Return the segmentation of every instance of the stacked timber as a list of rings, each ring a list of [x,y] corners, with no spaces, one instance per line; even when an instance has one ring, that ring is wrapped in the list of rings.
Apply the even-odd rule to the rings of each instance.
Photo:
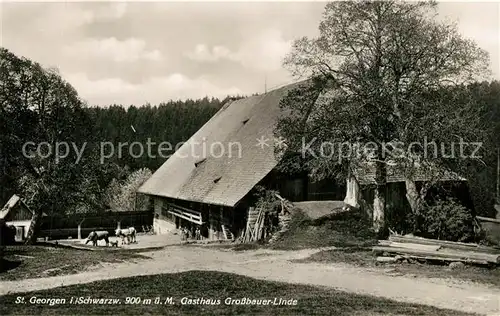
[[[500,245],[500,211],[498,211],[497,218],[490,218],[486,217],[476,216],[476,222],[480,224],[480,228],[485,235],[485,240],[493,244]],[[500,210],[500,204],[495,206]]]
[[[289,223],[291,219],[291,218],[290,214],[284,214],[286,215],[281,215],[279,218],[279,224],[278,222],[279,227],[278,231],[275,232],[272,236],[269,241],[269,243],[273,243],[277,241],[281,236],[289,230]]]
[[[248,214],[247,224],[245,232],[242,238],[242,242],[247,242],[258,241],[264,237],[264,232],[265,212],[262,208],[256,209],[251,207]]]
[[[251,226],[252,227],[254,226],[260,211],[258,208],[251,207],[248,212],[247,225]]]
[[[229,228],[224,225],[221,225],[224,238],[224,239],[229,240],[233,240],[233,242],[235,238],[234,235]]]
[[[268,231],[265,226],[266,220],[266,210],[259,208],[255,208],[251,207],[249,210],[247,220],[247,225],[244,233],[242,237],[240,237],[241,242],[248,242],[257,241],[268,237],[267,234]],[[276,193],[276,198],[280,201],[281,207],[278,218],[279,218],[279,230],[273,234],[269,241],[271,243],[277,240],[282,234],[288,230],[288,224],[291,219],[290,211],[293,207],[293,204],[282,197]]]
[[[291,211],[293,208],[293,204],[280,196],[277,193],[276,197],[281,201],[281,211],[279,215],[279,220],[278,224],[279,226],[279,230],[273,234],[269,241],[269,243],[273,243],[277,241],[289,228],[289,223],[291,219]]]
[[[376,261],[385,262],[392,262],[397,260],[388,258],[409,259],[449,262],[459,262],[484,265],[496,265],[500,264],[500,250],[471,243],[464,243],[438,240],[409,236],[391,235],[388,240],[380,240],[378,246],[373,247],[373,252],[377,254],[385,254],[385,257],[379,257]]]

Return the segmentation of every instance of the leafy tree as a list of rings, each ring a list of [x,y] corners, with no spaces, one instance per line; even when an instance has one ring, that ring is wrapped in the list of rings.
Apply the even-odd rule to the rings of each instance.
[[[22,150],[28,148],[33,155],[33,148],[23,146],[29,142],[36,144],[45,142],[53,149],[58,141],[80,141],[88,136],[88,122],[82,109],[84,105],[73,88],[61,78],[57,71],[52,69],[45,69],[38,64],[24,58],[19,58],[5,49],[0,49],[0,61],[2,65],[0,75],[0,83],[2,87],[0,95],[2,126],[0,148],[2,152],[2,163],[3,171],[0,177],[3,183],[7,182],[10,189],[2,192],[4,196],[19,190],[29,197],[27,201],[35,212],[28,234],[27,243],[33,242],[42,211],[63,212],[62,208],[69,202],[63,204],[59,201],[70,201],[77,189],[74,184],[82,179],[80,169],[73,163],[76,157],[70,155],[63,161],[54,160],[54,156],[34,155],[30,158],[23,154]]]
[[[320,34],[317,38],[302,38],[295,41],[291,53],[284,59],[284,65],[290,69],[294,75],[320,78],[307,88],[302,87],[283,102],[283,106],[291,112],[294,119],[287,118],[286,124],[278,124],[277,133],[289,140],[296,140],[298,135],[317,140],[312,147],[318,149],[321,143],[361,145],[364,150],[355,150],[346,155],[343,151],[341,160],[309,155],[305,157],[310,170],[323,170],[315,173],[324,176],[343,170],[349,170],[370,161],[375,165],[376,181],[373,215],[375,231],[383,231],[385,224],[384,217],[387,163],[395,159],[401,165],[407,179],[407,197],[416,215],[421,208],[419,201],[426,195],[426,189],[418,192],[415,184],[413,171],[418,163],[428,166],[443,163],[440,159],[428,163],[420,150],[397,151],[396,145],[400,143],[407,145],[414,141],[422,141],[421,136],[428,133],[440,141],[453,139],[455,133],[464,137],[476,135],[474,121],[464,127],[460,125],[464,120],[476,117],[477,111],[470,99],[460,99],[459,104],[453,104],[444,97],[455,92],[453,87],[476,79],[476,75],[486,73],[488,55],[473,42],[464,38],[459,34],[455,25],[436,22],[434,18],[437,4],[432,2],[368,1],[349,1],[327,3],[319,28]],[[311,94],[311,90],[323,95],[317,102],[311,101],[306,104],[296,104],[297,96]],[[282,126],[296,124],[301,130],[288,130]],[[430,167],[429,172],[440,172],[441,168]],[[461,119],[455,113],[466,113],[466,119]],[[377,145],[366,150],[369,142]],[[294,144],[291,148],[301,147]]]
[[[121,182],[114,179],[111,182],[106,193],[106,201],[112,211],[120,212],[120,211],[124,212],[137,211],[144,211],[149,210],[149,201],[148,197],[138,194],[137,191],[144,182],[151,177],[152,173],[149,169],[145,168],[134,171],[130,174],[125,181]]]
[[[494,81],[489,83],[485,82],[471,84],[467,88],[468,92],[475,101],[478,108],[482,109],[483,114],[480,119],[484,133],[482,144],[481,157],[481,161],[471,161],[471,164],[465,168],[464,173],[469,182],[475,208],[478,215],[489,217],[496,217],[496,212],[493,206],[495,193],[497,160],[497,151],[500,146],[500,115],[500,105],[498,101],[500,98],[500,82]]]
[[[46,69],[37,63],[23,57],[19,57],[0,47],[0,202],[5,201],[14,193],[20,193],[35,213],[27,242],[34,242],[41,212],[64,217],[79,213],[99,213],[109,208],[107,189],[113,179],[120,185],[125,210],[131,210],[133,192],[138,186],[143,170],[132,175],[139,177],[123,181],[133,171],[144,167],[156,169],[169,157],[158,155],[158,144],[167,140],[173,146],[186,140],[217,112],[223,104],[234,99],[230,97],[223,100],[208,97],[198,100],[170,101],[155,105],[133,106],[112,105],[108,107],[89,107],[79,98],[75,89],[62,78],[56,69]],[[40,155],[33,146],[27,146],[29,158],[21,152],[28,141],[36,145],[45,142],[53,149],[57,142],[75,143],[80,150],[85,143],[83,156],[78,157],[72,149],[66,158],[56,161],[54,155]],[[151,148],[152,156],[145,153],[138,157],[131,156],[126,146],[120,158],[117,154],[117,144],[138,142],[145,146],[149,139],[155,143]],[[103,142],[111,142],[115,147],[115,156],[102,162],[100,150]],[[148,201],[143,197],[137,197],[137,209],[146,210]],[[173,154],[173,149],[163,154]]]

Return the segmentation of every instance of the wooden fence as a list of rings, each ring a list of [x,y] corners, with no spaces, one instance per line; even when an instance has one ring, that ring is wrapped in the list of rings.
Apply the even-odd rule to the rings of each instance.
[[[84,239],[92,230],[108,230],[112,236],[119,223],[121,228],[131,227],[135,227],[138,232],[142,232],[144,226],[153,226],[153,211],[148,212],[108,212],[100,214],[79,214],[65,217],[57,216],[50,216],[44,217],[38,237],[53,239],[77,238],[80,236]],[[79,233],[80,226],[80,234]]]

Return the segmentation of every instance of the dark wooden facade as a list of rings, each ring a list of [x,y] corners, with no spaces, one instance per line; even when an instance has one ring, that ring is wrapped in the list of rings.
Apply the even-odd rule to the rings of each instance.
[[[177,230],[182,227],[192,231],[200,227],[202,237],[210,239],[223,239],[223,225],[237,237],[245,231],[246,227],[249,207],[255,206],[256,200],[253,189],[249,194],[239,201],[235,207],[231,207],[162,197],[155,197],[155,220],[158,227],[157,232]],[[345,196],[345,186],[332,179],[315,182],[311,180],[305,175],[290,176],[273,171],[261,181],[258,185],[278,191],[281,196],[293,202],[313,200],[343,200]]]
[[[259,183],[261,185],[279,192],[281,196],[293,202],[306,201],[344,200],[346,191],[346,187],[345,182],[340,182],[333,178],[329,178],[318,181],[312,180],[306,173],[293,175],[283,174],[276,171],[273,171]]]

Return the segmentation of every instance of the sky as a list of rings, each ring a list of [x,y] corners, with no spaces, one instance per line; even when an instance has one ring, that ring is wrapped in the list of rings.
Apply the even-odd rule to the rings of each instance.
[[[75,87],[81,97],[91,105],[121,104],[126,105],[158,104],[163,101],[210,96],[223,98],[227,95],[260,93],[296,80],[282,66],[282,59],[288,52],[294,39],[317,35],[325,2],[313,2],[115,2],[85,3],[81,2],[0,2],[0,45],[16,54],[36,61],[47,67],[57,67],[64,78]],[[500,80],[500,2],[473,2],[445,2],[439,4],[440,18],[458,22],[460,33],[476,41],[478,45],[490,53],[492,77]]]

